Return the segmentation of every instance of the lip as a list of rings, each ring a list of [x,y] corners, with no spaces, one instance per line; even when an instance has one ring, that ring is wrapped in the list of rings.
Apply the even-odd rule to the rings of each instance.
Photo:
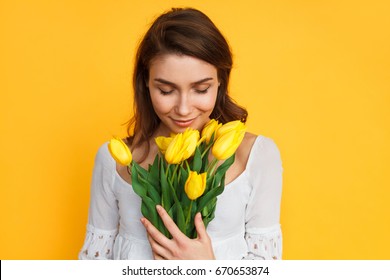
[[[194,122],[195,118],[193,119],[182,120],[172,119],[172,120],[177,126],[182,127],[188,127]]]

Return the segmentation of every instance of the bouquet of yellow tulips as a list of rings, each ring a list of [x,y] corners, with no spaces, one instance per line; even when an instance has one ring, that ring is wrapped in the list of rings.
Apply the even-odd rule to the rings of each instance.
[[[196,230],[194,224],[194,217],[197,212],[201,212],[203,221],[206,227],[214,217],[216,207],[217,197],[223,192],[226,171],[234,163],[235,152],[243,140],[246,128],[243,122],[237,121],[229,122],[223,125],[212,119],[206,124],[201,133],[197,130],[189,128],[184,132],[168,137],[157,137],[155,141],[160,151],[156,156],[154,161],[147,170],[132,160],[131,152],[125,143],[120,138],[112,138],[108,146],[110,153],[117,162],[127,166],[131,172],[133,191],[142,198],[141,212],[150,222],[166,236],[171,237],[156,211],[156,204],[164,207],[181,231],[191,238],[196,238]],[[219,165],[218,161],[225,161]],[[208,156],[211,150],[212,157]]]

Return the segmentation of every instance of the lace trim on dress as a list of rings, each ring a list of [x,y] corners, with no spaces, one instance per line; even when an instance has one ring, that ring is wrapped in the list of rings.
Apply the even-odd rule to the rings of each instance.
[[[87,231],[86,238],[82,249],[79,254],[79,259],[113,259],[113,247],[116,235],[118,231],[116,230],[105,230],[97,229],[91,225],[87,225]]]
[[[258,229],[251,232],[259,232],[257,233],[251,233],[247,232],[245,235],[249,253],[242,259],[247,260],[280,260],[282,257],[282,236],[280,226],[270,227],[272,228],[262,229]]]

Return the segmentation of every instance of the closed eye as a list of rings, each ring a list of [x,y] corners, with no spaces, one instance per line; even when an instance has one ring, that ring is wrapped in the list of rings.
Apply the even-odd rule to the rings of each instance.
[[[161,94],[166,95],[167,95],[171,94],[174,90],[173,89],[169,91],[165,91],[160,88],[159,89],[161,93]]]
[[[207,87],[207,88],[203,90],[195,89],[196,92],[200,94],[204,94],[207,93],[207,92],[210,87],[211,86]]]

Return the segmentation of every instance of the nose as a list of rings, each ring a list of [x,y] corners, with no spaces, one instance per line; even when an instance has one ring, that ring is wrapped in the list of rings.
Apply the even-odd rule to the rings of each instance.
[[[181,93],[178,98],[176,108],[176,112],[178,115],[185,116],[190,114],[191,112],[191,103],[190,97],[189,95],[185,93]]]

